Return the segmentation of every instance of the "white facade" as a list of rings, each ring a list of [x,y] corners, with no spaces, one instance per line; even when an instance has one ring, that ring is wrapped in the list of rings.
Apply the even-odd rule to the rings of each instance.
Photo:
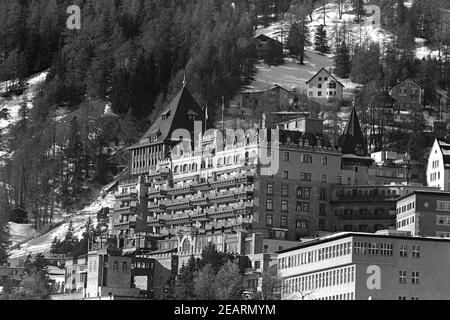
[[[435,139],[434,143],[429,156],[428,160],[426,173],[427,177],[427,185],[431,187],[436,187],[443,191],[450,191],[449,168],[445,165],[444,153],[449,152],[448,154],[450,157],[450,152],[442,148],[446,146],[450,147],[450,145]]]
[[[343,90],[344,86],[333,76],[323,67],[312,79],[307,82],[307,86],[308,98],[319,99],[342,99],[343,95]]]

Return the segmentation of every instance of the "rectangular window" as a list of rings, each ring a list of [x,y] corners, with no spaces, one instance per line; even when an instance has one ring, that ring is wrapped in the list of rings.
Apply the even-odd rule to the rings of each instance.
[[[273,211],[273,200],[271,199],[267,199],[266,202],[266,210],[269,211]]]
[[[306,163],[312,163],[312,156],[309,154],[304,154],[303,157],[303,162]]]
[[[363,242],[355,241],[354,244],[354,253],[357,254],[361,255],[364,254],[364,244]]]
[[[266,225],[269,226],[273,226],[273,215],[269,214],[267,215],[266,216]]]
[[[400,246],[400,256],[403,257],[407,257],[408,250],[408,246],[403,244],[401,245]]]
[[[399,271],[399,283],[404,284],[408,283],[407,282],[407,277],[406,273],[408,272],[405,271]]]
[[[288,212],[288,201],[284,200],[281,203],[281,211],[284,212]]]
[[[274,185],[272,184],[267,184],[267,192],[266,194],[271,196],[272,195],[274,194]]]
[[[412,250],[412,257],[415,258],[420,258],[420,246],[413,245]]]
[[[322,165],[327,165],[328,163],[328,159],[325,155],[323,158],[322,156]]]
[[[324,216],[326,215],[326,205],[324,204],[320,204],[319,207],[319,215]]]
[[[327,183],[327,174],[322,174],[322,177],[321,182],[323,183]]]
[[[300,228],[305,229],[307,228],[307,221],[305,220],[297,220],[296,223],[296,228]]]
[[[300,180],[303,181],[311,181],[311,173],[301,172],[300,176]]]
[[[412,272],[412,284],[418,284],[420,283],[419,278],[419,272]]]
[[[289,179],[289,172],[286,170],[284,170],[283,173],[283,179]]]
[[[290,157],[290,156],[289,152],[284,152],[283,155],[283,160],[285,161],[289,161]]]
[[[282,217],[281,215],[280,222],[280,227],[283,228],[287,228],[288,224],[288,217],[284,215]]]
[[[288,197],[289,195],[289,190],[288,185],[282,185],[281,195],[284,197]]]

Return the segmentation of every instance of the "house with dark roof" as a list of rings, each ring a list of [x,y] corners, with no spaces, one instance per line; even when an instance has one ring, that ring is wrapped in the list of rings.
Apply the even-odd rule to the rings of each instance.
[[[439,139],[435,139],[431,150],[428,158],[427,169],[427,185],[433,187],[437,187],[443,191],[450,191],[450,143]]]
[[[176,129],[187,129],[192,135],[194,131],[194,122],[199,121],[204,122],[205,116],[205,112],[193,97],[185,85],[180,91],[164,109],[160,115],[154,122],[138,143],[128,148],[131,153],[129,166],[131,175],[144,174],[155,168],[160,160],[166,159],[170,152],[171,148],[180,142],[180,138],[173,138],[172,135]]]
[[[394,85],[389,91],[390,96],[395,99],[395,105],[397,112],[407,110],[419,110],[423,107],[425,90],[423,85],[414,79],[408,78]]]
[[[254,37],[253,41],[254,41],[256,48],[258,59],[264,59],[265,55],[266,49],[270,46],[277,48],[282,51],[284,46],[285,45],[281,42],[266,35],[262,34],[259,35]]]
[[[275,83],[274,85],[266,89],[247,89],[242,92],[242,107],[247,108],[254,110],[262,110],[268,112],[278,110],[287,110],[292,107],[296,106],[298,103],[298,99],[297,95],[293,92]]]
[[[322,67],[311,79],[306,82],[308,95],[308,98],[321,100],[325,99],[330,100],[341,100],[343,97],[343,90],[345,86],[328,70]]]

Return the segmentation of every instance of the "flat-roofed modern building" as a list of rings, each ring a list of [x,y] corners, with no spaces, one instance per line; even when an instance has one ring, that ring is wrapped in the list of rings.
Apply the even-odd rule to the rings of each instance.
[[[282,299],[321,300],[385,300],[450,299],[448,268],[450,261],[450,240],[436,238],[414,237],[405,232],[387,230],[376,234],[360,233],[339,233],[315,240],[305,242],[297,247],[284,250],[278,252],[278,269],[279,275],[282,279]]]
[[[430,191],[416,191],[398,199],[396,207],[397,218],[396,219],[397,230],[412,232],[411,235],[450,238],[450,192]]]

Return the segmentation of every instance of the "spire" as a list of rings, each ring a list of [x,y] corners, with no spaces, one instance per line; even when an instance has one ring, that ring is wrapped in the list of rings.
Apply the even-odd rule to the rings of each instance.
[[[339,140],[339,145],[342,150],[343,154],[352,154],[360,156],[368,156],[366,143],[363,134],[357,114],[354,101],[353,104],[353,108],[349,118],[349,120],[343,133]]]
[[[182,83],[182,87],[185,88],[187,84],[186,77],[185,73],[184,76]]]

